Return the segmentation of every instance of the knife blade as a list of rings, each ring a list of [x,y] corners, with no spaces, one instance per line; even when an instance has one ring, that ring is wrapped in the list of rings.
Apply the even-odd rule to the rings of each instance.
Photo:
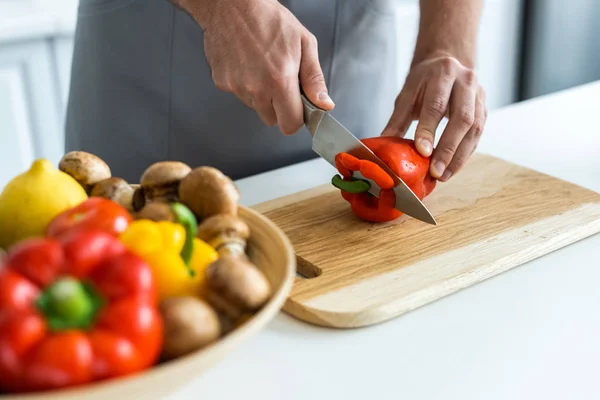
[[[407,215],[433,225],[438,225],[431,213],[409,187],[385,163],[328,112],[314,105],[305,95],[301,94],[304,107],[304,118],[305,124],[312,136],[312,149],[322,158],[335,168],[335,157],[338,153],[345,152],[351,154],[360,159],[368,160],[375,163],[391,176],[394,182],[394,191],[396,199],[395,208]],[[379,198],[380,189],[376,183],[356,171],[352,176],[367,181],[370,185],[369,193]]]

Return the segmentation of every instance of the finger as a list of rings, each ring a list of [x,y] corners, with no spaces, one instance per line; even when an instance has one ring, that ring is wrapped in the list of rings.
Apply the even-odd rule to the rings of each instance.
[[[329,96],[323,73],[319,61],[317,40],[314,35],[308,34],[303,37],[302,42],[302,53],[300,65],[300,83],[305,94],[315,105],[329,111],[334,108],[334,104]]]
[[[430,172],[434,178],[441,178],[454,156],[456,151],[464,137],[471,128],[475,119],[476,88],[471,84],[460,81],[457,81],[454,86],[450,103],[450,111],[448,123],[444,131],[432,156]]]
[[[245,90],[246,85],[245,85],[240,81],[227,76],[221,81],[221,85],[224,91],[234,94],[243,104],[249,108],[254,109],[253,99],[252,96],[246,88]]]
[[[477,95],[475,106],[475,119],[473,124],[461,142],[446,170],[440,180],[445,182],[458,173],[475,150],[479,141],[485,125],[487,117],[487,112],[483,98]]]
[[[254,108],[257,112],[262,121],[268,126],[273,126],[277,124],[277,117],[274,109],[271,100],[263,100],[254,102]]]
[[[253,102],[252,97],[240,91],[241,92],[232,91],[233,94],[247,107],[254,110],[254,106]]]
[[[391,136],[404,137],[412,121],[413,110],[415,99],[415,95],[411,87],[405,85],[395,101],[394,110],[392,115],[388,123],[380,136]]]
[[[425,92],[422,106],[420,111],[418,123],[415,134],[415,142],[417,150],[424,156],[428,157],[432,154],[435,135],[438,126],[445,115],[454,81],[454,79],[448,79],[443,77],[433,81],[429,82],[425,88]]]
[[[273,106],[279,127],[281,131],[284,135],[292,135],[302,128],[304,124],[303,108],[296,72],[296,79],[291,78],[283,82],[277,82],[278,87],[273,97]]]

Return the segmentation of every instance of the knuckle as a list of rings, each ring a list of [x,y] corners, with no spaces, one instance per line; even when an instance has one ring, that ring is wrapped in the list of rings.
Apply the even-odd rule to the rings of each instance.
[[[325,80],[323,75],[320,70],[316,70],[312,69],[314,70],[310,70],[305,73],[305,77],[308,82],[315,84],[320,84],[325,83]]]
[[[482,86],[479,86],[478,89],[477,94],[480,99],[484,104],[486,100],[486,93]]]
[[[317,37],[313,34],[309,32],[306,34],[307,40],[310,46],[316,48],[318,47],[318,41]]]
[[[252,82],[253,83],[247,83],[245,86],[245,90],[251,98],[252,98],[258,101],[262,101],[265,100],[266,96],[266,92],[265,87],[256,83]]]
[[[240,83],[234,80],[228,82],[229,91],[230,91],[236,94],[240,94],[243,93],[242,86]]]
[[[458,65],[458,61],[454,58],[449,56],[444,56],[440,61],[443,71],[447,74],[448,74],[454,71]]]
[[[427,103],[425,107],[428,114],[436,119],[440,119],[444,117],[446,110],[446,104],[444,100],[441,96],[437,96]]]
[[[275,118],[271,116],[262,116],[261,118],[266,125],[271,127],[276,125],[277,122]]]
[[[467,158],[461,155],[457,154],[452,160],[452,161],[448,167],[449,170],[452,171],[452,175],[455,175],[467,162]]]
[[[286,121],[285,123],[281,124],[281,128],[282,132],[286,135],[290,135],[296,133],[303,126],[303,122],[300,120],[294,120],[290,121]]]
[[[475,139],[479,139],[482,136],[483,132],[483,123],[479,121],[475,121],[477,122],[474,122],[471,128],[472,135]]]
[[[277,66],[272,67],[269,71],[269,75],[272,82],[279,88],[286,87],[290,79],[292,79],[296,73],[298,72],[294,73],[294,67],[292,63],[287,61],[281,63]]]
[[[453,172],[456,172],[466,163],[467,159],[464,155],[458,154],[456,154],[453,159],[452,161],[453,167]]]
[[[221,75],[213,72],[212,75],[212,79],[214,83],[216,88],[222,91],[226,91],[227,92],[231,90],[227,80]]]
[[[455,153],[453,149],[451,147],[447,146],[439,146],[436,150],[436,158],[440,159],[446,162],[446,164],[452,159]]]
[[[458,121],[462,126],[467,127],[471,127],[473,126],[475,121],[474,110],[469,108],[465,108],[460,111],[459,116],[459,121]]]
[[[216,80],[215,83],[215,87],[220,90],[223,91],[229,91],[229,85],[228,85],[224,82],[220,80]]]
[[[469,86],[473,86],[476,84],[477,80],[477,76],[476,72],[470,69],[464,73],[464,80],[466,85]]]

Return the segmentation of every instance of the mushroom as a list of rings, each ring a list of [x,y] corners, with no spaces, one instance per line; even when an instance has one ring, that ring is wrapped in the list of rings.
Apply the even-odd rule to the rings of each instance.
[[[142,175],[140,183],[147,200],[152,201],[172,202],[177,201],[178,189],[180,181],[190,173],[191,168],[184,163],[176,161],[165,161],[155,163],[146,169]]]
[[[139,211],[145,206],[146,202],[144,191],[140,184],[131,184],[131,188],[132,187],[134,191],[132,201],[132,205],[133,209],[135,212]]]
[[[140,211],[135,214],[135,219],[148,219],[154,221],[165,221],[176,222],[177,220],[176,216],[172,208],[169,204],[170,203],[156,202],[146,204]]]
[[[238,189],[230,178],[214,167],[207,166],[203,166],[193,169],[181,182],[179,188],[179,197],[180,201],[192,210],[200,220],[218,214],[223,214],[236,215],[240,194]]]
[[[97,183],[111,177],[111,171],[107,164],[100,158],[92,154],[82,151],[72,151],[63,156],[59,163],[59,170],[66,173],[75,179],[86,191],[89,194],[93,186]]]
[[[271,286],[265,275],[251,262],[246,257],[238,257],[227,254],[220,254],[219,258],[206,269],[206,298],[213,307],[227,315],[234,320],[239,320],[249,313],[253,313],[266,303],[271,294]]]
[[[215,311],[205,302],[195,297],[187,296],[179,296],[165,299],[159,305],[159,310],[162,316],[164,325],[163,334],[163,342],[162,355],[164,359],[168,360],[185,355],[202,348],[215,341],[221,336],[221,329],[219,317]]]
[[[91,190],[90,196],[101,197],[109,199],[118,203],[131,212],[133,211],[133,200],[134,190],[124,179],[116,177],[111,177],[95,184]]]
[[[216,249],[219,253],[235,255],[245,255],[246,242],[250,235],[250,230],[248,226],[242,219],[237,216],[229,214],[216,214],[206,219],[198,226],[197,237],[206,242]]]

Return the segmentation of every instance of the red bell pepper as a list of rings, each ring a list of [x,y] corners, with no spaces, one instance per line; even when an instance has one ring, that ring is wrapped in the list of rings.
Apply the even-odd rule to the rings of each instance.
[[[52,238],[35,238],[18,243],[10,249],[0,268],[0,391],[13,392],[33,392],[74,386],[133,373],[149,367],[157,361],[161,350],[163,330],[162,320],[157,307],[157,297],[154,278],[147,263],[127,250],[118,238],[100,230],[75,229]]]
[[[54,237],[67,230],[91,228],[97,230],[102,230],[113,235],[117,236],[125,230],[133,219],[131,215],[126,208],[115,202],[105,198],[99,197],[91,197],[79,205],[61,213],[50,222],[46,230],[47,236]]]
[[[359,218],[372,222],[386,222],[394,220],[400,217],[402,213],[394,208],[395,200],[395,194],[392,189],[394,185],[392,178],[378,165],[368,160],[361,160],[347,153],[338,153],[335,158],[337,170],[344,178],[335,177],[332,181],[335,186],[341,189],[341,194],[344,199],[349,202],[352,210]],[[421,155],[417,150],[412,140],[398,137],[375,137],[360,140],[404,181],[415,194],[421,200],[432,192],[436,185],[436,181],[429,173],[430,159]],[[362,181],[356,181],[352,176],[353,171],[360,171],[363,176],[375,182],[382,189],[378,198],[368,193],[369,184]]]

